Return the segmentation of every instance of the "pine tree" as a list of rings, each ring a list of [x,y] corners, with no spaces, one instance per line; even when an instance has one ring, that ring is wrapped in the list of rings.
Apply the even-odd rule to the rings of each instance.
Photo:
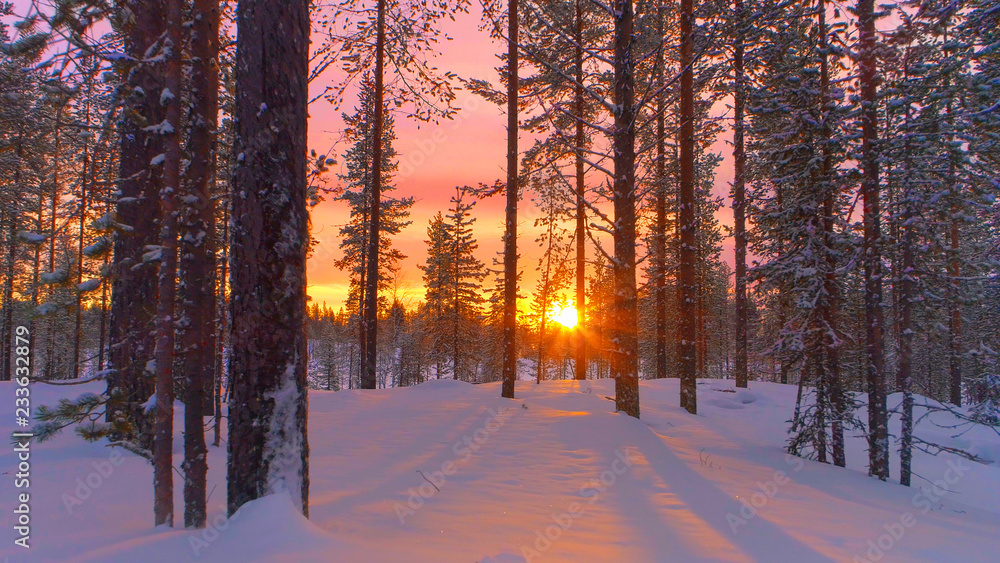
[[[219,109],[219,80],[217,62],[219,46],[220,9],[218,0],[197,0],[192,6],[192,25],[188,29],[191,58],[189,90],[186,95],[186,123],[188,128],[185,152],[189,162],[185,172],[180,224],[180,251],[178,293],[179,314],[178,337],[184,383],[185,423],[185,458],[182,466],[184,470],[185,527],[204,528],[206,521],[206,494],[207,452],[204,433],[204,415],[215,408],[212,400],[216,365],[215,238],[215,208],[212,191],[216,170],[216,133]]]
[[[338,197],[350,205],[350,220],[340,229],[342,258],[334,262],[336,267],[349,272],[348,310],[362,317],[364,310],[365,296],[371,287],[368,283],[368,240],[372,235],[370,220],[373,170],[372,163],[375,107],[376,99],[374,82],[368,78],[362,81],[359,103],[354,114],[343,116],[346,127],[346,138],[354,143],[344,155],[346,172],[339,177],[345,183],[344,192]],[[393,176],[398,167],[395,150],[392,145],[395,138],[393,117],[383,105],[380,181],[379,228],[379,249],[377,294],[386,289],[393,273],[405,256],[392,246],[391,236],[399,234],[410,222],[408,218],[414,201],[412,197],[397,199],[384,195],[394,190]],[[362,329],[359,333],[361,349],[365,350],[369,339]],[[379,310],[385,310],[388,305],[383,296],[375,295]],[[359,328],[363,328],[364,322],[359,322]]]
[[[443,356],[450,357],[453,379],[472,380],[469,366],[476,348],[483,300],[480,284],[486,274],[483,264],[473,255],[478,246],[471,228],[476,219],[470,215],[475,203],[466,203],[465,197],[471,188],[456,188],[456,195],[452,197],[448,215],[444,218],[440,213],[431,220],[428,230],[428,257],[424,267],[425,300],[433,321],[430,327],[439,366]]]
[[[242,504],[268,494],[286,491],[304,514],[308,515],[309,474],[306,423],[306,332],[305,255],[308,238],[306,200],[306,130],[308,90],[309,22],[307,1],[253,0],[241,3],[238,15],[238,36],[256,39],[241,43],[236,62],[236,144],[237,164],[234,181],[231,288],[232,352],[229,370],[231,385],[228,455],[228,511],[231,516]],[[261,84],[281,84],[281,89],[260,89]]]

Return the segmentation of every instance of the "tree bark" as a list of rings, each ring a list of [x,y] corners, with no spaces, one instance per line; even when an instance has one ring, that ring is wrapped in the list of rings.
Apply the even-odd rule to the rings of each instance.
[[[163,88],[158,93],[159,104],[165,107],[164,121],[159,125],[159,134],[163,138],[165,158],[162,165],[162,186],[160,197],[162,214],[160,224],[160,259],[158,276],[157,319],[157,330],[155,354],[155,394],[153,460],[154,476],[154,508],[155,524],[173,526],[173,466],[172,462],[174,381],[173,365],[175,340],[175,303],[177,274],[177,194],[181,187],[181,139],[180,135],[181,115],[181,97],[182,0],[166,0],[166,33],[162,46],[165,59],[163,63]]]
[[[120,231],[116,234],[112,263],[112,291],[110,313],[108,395],[114,400],[108,411],[108,420],[128,423],[133,429],[133,435],[125,438],[136,440],[143,449],[152,449],[151,419],[142,407],[153,392],[151,365],[155,344],[154,319],[157,300],[156,269],[141,262],[145,247],[158,244],[157,227],[160,209],[159,195],[161,179],[150,171],[150,161],[163,152],[163,138],[144,129],[144,126],[163,120],[163,109],[154,95],[162,88],[159,75],[148,64],[136,64],[129,69],[126,80],[130,93],[121,124],[119,173],[121,197],[117,200],[116,220],[130,228],[128,232]],[[134,18],[126,29],[125,54],[139,61],[166,30],[162,3],[130,0],[125,4]]]
[[[615,102],[613,143],[614,157],[613,205],[614,209],[614,257],[612,261],[614,292],[612,303],[612,332],[611,375],[615,378],[616,409],[636,418],[640,416],[638,380],[638,365],[637,302],[635,253],[636,241],[635,192],[635,128],[634,83],[635,62],[632,55],[634,15],[632,0],[616,0],[614,24],[614,98]]]
[[[370,179],[370,189],[369,232],[366,251],[367,255],[363,323],[364,345],[362,361],[361,389],[376,389],[376,382],[378,299],[381,179],[383,147],[382,138],[384,115],[384,87],[383,83],[385,39],[385,20],[386,0],[378,0],[376,51],[374,118],[372,138],[372,163]]]
[[[238,9],[238,36],[254,38],[239,45],[236,64],[236,151],[238,163],[234,174],[232,258],[230,401],[227,479],[228,487],[228,511],[231,516],[245,502],[286,490],[304,515],[308,515],[308,447],[306,422],[307,400],[307,363],[305,266],[307,241],[306,175],[309,27],[307,0],[241,0]]]
[[[204,432],[204,415],[214,409],[213,397],[215,358],[215,212],[211,189],[214,184],[219,83],[217,61],[219,37],[219,0],[195,0],[192,7],[191,26],[188,30],[191,58],[187,112],[188,139],[185,152],[189,161],[184,180],[181,237],[179,300],[181,322],[178,334],[184,382],[185,425],[184,440],[184,513],[185,527],[203,528],[206,523],[206,497],[207,451]]]
[[[680,64],[682,71],[680,85],[680,126],[679,133],[680,163],[679,208],[680,243],[680,263],[678,281],[678,305],[680,317],[678,331],[678,354],[680,377],[680,406],[694,415],[697,411],[696,382],[696,274],[695,270],[696,236],[694,157],[694,134],[693,121],[694,113],[693,70],[693,0],[681,0],[681,25]]]
[[[661,379],[666,377],[667,359],[666,325],[667,321],[666,276],[667,243],[666,234],[666,199],[667,195],[666,158],[666,99],[664,46],[660,45],[656,58],[656,86],[658,90],[656,112],[656,176],[654,242],[654,303],[656,319],[655,334],[655,377]],[[658,7],[657,38],[664,38],[664,4],[660,3]]]
[[[519,25],[518,0],[508,0],[508,49],[507,72],[508,83],[507,100],[507,161],[505,227],[504,242],[504,284],[503,341],[502,397],[513,398],[517,376],[516,321],[517,313],[517,224],[518,184],[518,65]]]
[[[574,379],[585,380],[587,373],[587,354],[585,333],[586,315],[585,275],[586,267],[585,256],[586,218],[584,157],[582,152],[586,141],[584,126],[584,89],[583,85],[584,75],[583,28],[582,0],[576,0],[575,7],[576,26],[575,31],[575,59],[576,81],[574,96],[576,118],[576,153],[575,157],[576,189],[576,295],[575,299],[577,316],[575,357],[574,362]]]
[[[881,221],[879,200],[880,184],[878,161],[877,72],[874,0],[858,0],[857,8],[859,32],[858,63],[861,94],[862,150],[861,160],[864,232],[865,308],[867,372],[867,388],[869,395],[869,474],[883,480],[888,479],[888,442],[884,355],[882,296]]]
[[[745,168],[746,164],[745,143],[745,109],[747,96],[744,63],[746,25],[743,0],[735,0],[734,10],[738,28],[734,48],[733,64],[734,76],[734,120],[733,125],[734,143],[733,147],[734,167],[733,200],[734,228],[735,283],[736,349],[734,371],[736,387],[744,388],[748,386],[747,309],[747,263]]]

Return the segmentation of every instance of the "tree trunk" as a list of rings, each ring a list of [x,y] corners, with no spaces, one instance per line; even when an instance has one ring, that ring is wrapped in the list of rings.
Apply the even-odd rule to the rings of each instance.
[[[508,0],[508,46],[507,77],[508,81],[507,102],[507,158],[504,251],[503,365],[502,372],[502,397],[513,398],[517,376],[516,323],[517,309],[517,218],[518,188],[518,96],[519,92],[518,73],[519,18],[518,9],[518,0]]]
[[[229,219],[229,201],[231,201],[231,194],[226,194],[230,196],[224,200],[222,221],[223,233],[220,241],[222,250],[221,269],[218,286],[217,324],[216,339],[214,407],[214,426],[213,447],[219,447],[221,443],[221,428],[223,393],[224,355],[225,351],[226,317],[228,306],[226,290],[228,277]]]
[[[576,81],[575,89],[576,133],[576,153],[575,157],[576,179],[576,308],[577,317],[575,357],[574,362],[574,379],[585,380],[587,375],[587,354],[585,333],[586,313],[585,274],[586,269],[585,254],[586,218],[584,158],[582,153],[586,140],[584,128],[584,91],[583,82],[584,78],[583,27],[582,0],[576,0],[575,7],[576,28],[575,33],[575,59]]]
[[[655,338],[655,377],[661,379],[666,377],[667,359],[666,325],[667,321],[666,301],[666,261],[667,257],[666,222],[666,114],[665,58],[662,45],[658,50],[656,60],[656,86],[658,90],[656,112],[656,181],[654,243],[654,304],[656,317]],[[657,37],[664,37],[664,15],[665,7],[662,2],[658,7]]]
[[[613,143],[615,176],[613,184],[614,228],[614,258],[612,262],[614,293],[612,304],[612,355],[611,374],[615,379],[616,409],[636,418],[640,416],[638,380],[638,352],[636,270],[635,253],[636,241],[635,192],[635,130],[634,79],[635,63],[632,52],[634,14],[632,0],[616,0],[614,24],[614,98],[615,102]]]
[[[864,229],[865,311],[867,367],[867,388],[869,395],[869,474],[883,480],[888,479],[888,441],[884,359],[881,245],[881,220],[879,200],[880,184],[878,164],[877,71],[874,0],[858,0],[857,8],[859,32],[858,63],[861,94],[862,148],[861,161]]]
[[[220,12],[218,0],[195,0],[188,33],[192,58],[187,112],[188,138],[185,153],[190,161],[184,180],[184,199],[182,208],[179,299],[181,325],[178,333],[184,382],[185,425],[184,440],[184,513],[185,527],[203,528],[206,522],[206,496],[207,450],[204,433],[204,415],[214,409],[213,397],[215,358],[215,209],[211,189],[214,184],[219,81],[216,60],[218,53]]]
[[[95,166],[91,161],[89,142],[85,140],[82,169],[80,184],[81,192],[79,216],[79,230],[77,256],[77,288],[82,283],[84,254],[83,256],[86,214],[88,205],[87,196],[88,169]],[[80,368],[80,353],[82,334],[82,321],[83,295],[78,289],[76,293],[76,305],[74,331],[74,347],[72,369],[72,379],[79,378]],[[89,126],[89,99],[88,97],[86,112],[85,123]]]
[[[364,336],[364,354],[362,360],[361,389],[376,389],[378,298],[380,223],[381,173],[383,149],[382,140],[384,113],[384,87],[383,83],[385,40],[385,22],[386,0],[378,0],[376,52],[374,117],[372,147],[372,163],[370,179],[370,191],[369,232],[366,251],[367,255],[363,321],[362,328]]]
[[[3,363],[0,381],[11,381],[13,372],[13,362],[11,350],[11,343],[13,331],[13,323],[14,303],[13,294],[15,271],[16,245],[16,222],[17,214],[13,211],[4,211],[3,216],[7,222],[8,241],[4,290],[3,295],[3,305],[4,313],[2,334],[0,334],[0,345],[3,349],[2,359]],[[20,182],[15,181],[15,186]]]
[[[899,325],[900,343],[897,383],[903,395],[901,419],[900,470],[900,483],[905,486],[910,486],[911,474],[913,419],[912,372],[911,368],[913,332],[912,319],[914,292],[913,276],[915,275],[914,244],[913,228],[911,224],[913,215],[911,197],[908,187],[904,189],[904,205],[902,252],[902,275],[899,281],[901,288],[899,299],[900,311]]]
[[[57,207],[60,194],[60,181],[61,133],[62,117],[65,101],[59,100],[60,105],[56,112],[54,131],[53,178],[50,202],[49,246],[48,272],[55,272],[55,245],[57,222]],[[47,317],[48,339],[46,349],[46,360],[44,370],[44,379],[52,379],[57,375],[53,372],[55,340],[55,317],[51,313]],[[50,289],[49,293],[50,297],[56,292]]]
[[[181,137],[179,128],[181,123],[181,77],[182,9],[181,0],[166,0],[166,35],[162,47],[166,56],[163,65],[163,89],[157,92],[160,104],[165,106],[165,117],[159,133],[163,139],[165,158],[162,165],[162,186],[160,197],[162,214],[160,224],[160,260],[158,276],[157,329],[155,355],[155,395],[153,459],[154,473],[154,504],[155,524],[173,526],[173,468],[172,461],[174,380],[173,367],[175,336],[175,307],[177,259],[177,194],[181,187]]]
[[[844,442],[843,420],[846,414],[839,362],[839,340],[837,332],[837,312],[840,295],[837,283],[837,268],[836,257],[832,250],[834,244],[835,204],[838,194],[837,184],[832,177],[832,157],[830,153],[830,143],[831,131],[825,120],[831,114],[830,95],[829,52],[826,19],[826,0],[818,0],[818,10],[821,58],[821,115],[825,116],[822,131],[822,148],[823,160],[821,174],[826,189],[823,214],[824,246],[826,250],[826,272],[824,280],[824,297],[820,311],[824,332],[823,340],[825,363],[822,367],[827,380],[826,388],[834,413],[831,422],[831,448],[834,465],[841,467],[846,467],[846,456]]]
[[[307,361],[305,268],[307,240],[306,175],[309,27],[307,0],[241,0],[238,12],[238,36],[255,38],[241,43],[236,60],[236,153],[242,156],[234,174],[233,207],[230,387],[231,391],[227,474],[229,515],[248,501],[286,490],[303,513],[308,516]]]
[[[678,281],[678,305],[680,319],[678,329],[678,356],[680,376],[680,406],[693,414],[697,413],[696,364],[696,276],[695,267],[696,237],[694,147],[694,138],[693,46],[693,0],[681,0],[681,25],[680,66],[682,70],[680,88],[680,124],[679,133],[680,163],[679,208],[680,243],[680,263]]]
[[[120,197],[117,202],[116,220],[132,229],[116,234],[112,264],[112,289],[109,337],[109,356],[108,395],[114,400],[108,411],[108,419],[127,423],[134,428],[132,436],[124,437],[138,441],[140,447],[149,450],[152,446],[151,419],[142,407],[153,392],[151,365],[155,344],[154,319],[157,300],[156,270],[141,262],[146,246],[158,244],[157,227],[160,209],[160,178],[149,170],[151,160],[163,152],[163,138],[144,129],[146,123],[157,123],[163,119],[163,109],[154,95],[162,88],[158,74],[147,64],[136,64],[129,70],[126,81],[131,93],[124,114],[120,139]],[[140,0],[130,0],[126,5],[135,20],[126,28],[125,53],[136,60],[141,59],[166,30],[162,4]]]
[[[747,311],[747,258],[745,169],[746,165],[745,142],[745,109],[747,96],[744,65],[746,23],[743,0],[735,0],[735,15],[738,27],[734,48],[733,64],[734,76],[734,98],[733,147],[734,169],[733,198],[735,273],[735,312],[736,348],[734,372],[736,387],[746,388],[748,384]]]

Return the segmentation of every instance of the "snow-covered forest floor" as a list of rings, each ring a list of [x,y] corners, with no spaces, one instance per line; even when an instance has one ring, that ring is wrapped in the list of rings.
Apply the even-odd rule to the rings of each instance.
[[[976,428],[953,440],[956,430],[939,429],[954,422],[950,414],[938,413],[918,423],[917,436],[974,452],[992,463],[973,463],[949,454],[914,453],[914,488],[879,482],[866,476],[866,444],[860,432],[850,433],[847,470],[785,455],[783,447],[796,393],[795,386],[752,382],[748,391],[733,392],[732,381],[706,380],[699,382],[698,417],[679,409],[677,379],[641,383],[642,420],[613,413],[613,380],[518,383],[516,400],[500,399],[498,384],[475,385],[441,380],[401,389],[309,393],[310,520],[298,516],[287,497],[270,497],[245,505],[233,520],[225,520],[225,447],[209,449],[209,529],[198,531],[152,529],[152,467],[139,457],[102,443],[89,444],[68,431],[50,442],[31,446],[31,552],[13,545],[14,455],[10,446],[0,455],[3,540],[0,549],[5,561],[119,561],[123,562],[234,561],[460,562],[577,561],[788,561],[995,561],[1000,549],[1000,438],[988,428]],[[70,387],[32,386],[33,404],[54,404],[59,397],[102,391],[102,383]],[[175,466],[182,458],[182,414],[175,414]],[[1,400],[13,405],[13,384],[0,383]],[[176,508],[182,510],[182,479],[175,475]],[[12,416],[0,421],[0,432],[13,432]],[[899,394],[889,398],[890,409],[899,403]],[[898,459],[894,453],[892,471],[897,477]],[[898,416],[889,431],[899,432]]]

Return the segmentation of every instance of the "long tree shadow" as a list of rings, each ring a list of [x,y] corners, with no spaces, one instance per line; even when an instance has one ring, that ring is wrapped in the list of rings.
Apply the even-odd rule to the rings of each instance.
[[[742,533],[733,533],[727,520],[727,514],[738,515],[741,507],[739,503],[720,490],[709,480],[690,468],[688,464],[671,451],[651,429],[643,425],[642,431],[636,433],[636,446],[649,463],[653,470],[679,499],[684,502],[692,513],[732,542],[741,551],[758,561],[793,561],[797,563],[814,562],[833,562],[831,558],[818,552],[787,533],[776,525],[759,515],[751,520]],[[674,483],[684,483],[684,487],[675,487]]]

